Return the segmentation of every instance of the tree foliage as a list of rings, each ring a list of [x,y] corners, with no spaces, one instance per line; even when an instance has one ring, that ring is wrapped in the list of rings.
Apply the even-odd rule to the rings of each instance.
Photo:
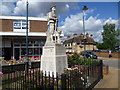
[[[118,30],[115,30],[115,24],[105,24],[103,27],[104,31],[102,32],[103,42],[104,43],[101,43],[97,44],[98,49],[112,49],[110,50],[114,49],[115,49],[115,48],[118,44],[119,43],[118,38],[119,33]]]

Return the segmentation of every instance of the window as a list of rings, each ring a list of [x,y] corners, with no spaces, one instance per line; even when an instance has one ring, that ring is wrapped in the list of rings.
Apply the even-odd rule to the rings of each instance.
[[[44,46],[45,42],[41,41],[40,42],[40,46]]]
[[[34,46],[39,46],[39,41],[34,41]]]
[[[21,44],[22,46],[26,46],[26,41],[24,40],[20,42],[22,43]]]
[[[21,51],[21,55],[25,55],[26,53],[26,48],[22,48]]]
[[[42,55],[42,48],[38,49],[40,50],[40,55]]]
[[[68,52],[68,49],[66,49],[66,52]]]
[[[39,48],[34,48],[34,53],[35,55],[39,55]]]
[[[26,32],[26,20],[14,20],[13,24],[14,26],[13,27],[15,32]],[[28,31],[29,29],[29,21],[28,23]]]
[[[15,20],[14,23],[14,29],[21,29],[21,21],[19,20]]]
[[[22,23],[22,29],[26,29],[26,22],[24,23]]]
[[[73,42],[73,45],[76,45],[76,42]]]
[[[32,46],[33,45],[33,41],[28,41],[28,46]]]
[[[33,48],[29,48],[28,51],[29,56],[30,55],[34,55],[34,52]]]
[[[72,49],[69,49],[69,52],[72,52]]]

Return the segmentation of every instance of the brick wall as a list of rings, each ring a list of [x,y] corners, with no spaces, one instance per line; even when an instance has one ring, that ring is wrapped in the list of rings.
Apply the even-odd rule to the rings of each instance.
[[[100,57],[108,57],[109,55],[109,53],[107,52],[95,52],[93,53]],[[120,52],[112,52],[112,57],[117,57],[115,58],[120,57]]]
[[[47,25],[47,21],[36,21],[32,20],[34,21],[30,21],[30,32],[46,32],[48,27]]]
[[[0,27],[2,27],[2,28],[0,28],[0,29],[2,29],[2,30],[0,30],[0,31],[3,31],[3,32],[13,32],[13,20],[5,19],[2,20],[0,19],[0,22],[1,22]],[[2,26],[1,26],[2,25]]]
[[[34,20],[30,21],[30,32],[46,32],[48,27],[47,25],[47,21],[39,21]],[[15,20],[9,19],[0,19],[0,27],[3,27],[1,28],[0,29],[0,31],[5,32],[13,32],[13,21]]]

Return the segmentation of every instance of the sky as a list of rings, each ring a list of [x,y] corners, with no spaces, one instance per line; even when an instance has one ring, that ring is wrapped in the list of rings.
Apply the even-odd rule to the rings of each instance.
[[[103,32],[103,30],[102,26],[106,24],[107,23],[116,24],[116,29],[118,26],[118,2],[39,2],[39,0],[38,0],[35,2],[32,1],[34,0],[28,0],[29,2],[29,16],[38,17],[44,17],[46,16],[49,11],[50,13],[50,7],[52,6],[56,6],[56,14],[58,15],[59,23],[58,21],[59,26],[64,33],[65,36],[61,39],[64,40],[65,40],[69,34],[72,38],[73,36],[73,34],[76,33],[79,35],[82,33],[83,33],[83,16],[82,9],[85,4],[88,8],[88,9],[85,13],[85,32],[91,34],[93,34],[93,37],[96,42],[102,42],[102,37],[101,32]],[[5,2],[5,1],[1,3],[1,7],[0,14],[4,15],[19,16],[25,16],[26,14],[26,0],[14,0],[14,2]]]

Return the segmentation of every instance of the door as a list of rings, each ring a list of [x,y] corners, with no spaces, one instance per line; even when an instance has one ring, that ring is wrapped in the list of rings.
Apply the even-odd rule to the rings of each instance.
[[[10,60],[11,58],[11,48],[4,48],[4,54],[5,60]]]
[[[16,61],[17,60],[19,60],[20,54],[20,49],[19,48],[15,48],[14,53]]]

